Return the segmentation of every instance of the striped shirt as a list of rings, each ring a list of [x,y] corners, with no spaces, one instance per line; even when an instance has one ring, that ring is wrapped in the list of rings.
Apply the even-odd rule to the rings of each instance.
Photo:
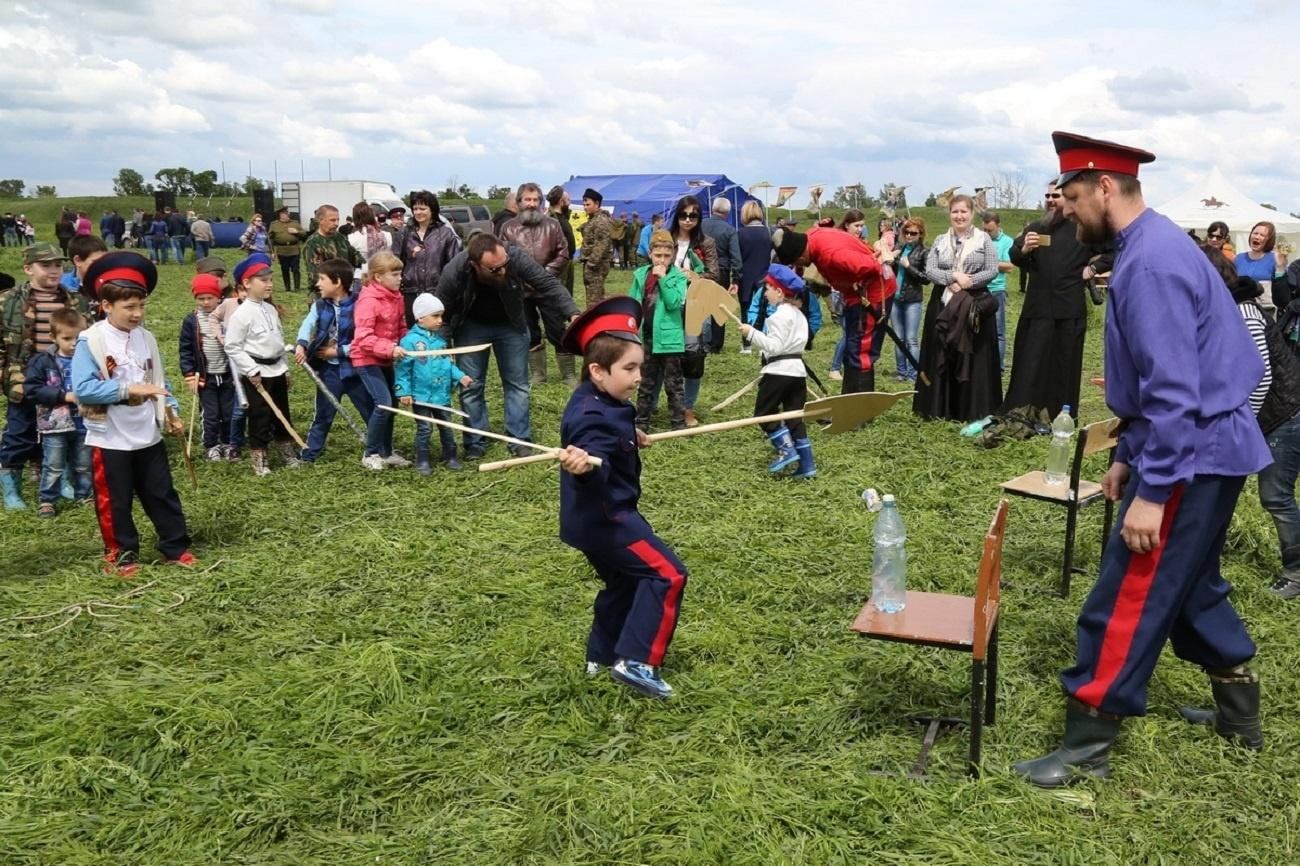
[[[1264,375],[1249,397],[1249,404],[1253,414],[1258,415],[1264,403],[1272,382],[1272,373],[1266,335],[1267,323],[1258,306],[1251,302],[1244,302],[1237,305],[1256,348],[1264,363],[1265,370]]]
[[[59,288],[47,289],[42,289],[33,285],[30,297],[35,314],[33,334],[35,352],[46,351],[53,343],[50,322],[51,315],[58,310],[64,309],[67,305],[62,298]]]
[[[201,337],[201,345],[205,358],[208,374],[225,375],[228,371],[227,357],[222,344],[217,337],[218,325],[212,318],[210,314],[201,309],[196,309],[196,321]]]

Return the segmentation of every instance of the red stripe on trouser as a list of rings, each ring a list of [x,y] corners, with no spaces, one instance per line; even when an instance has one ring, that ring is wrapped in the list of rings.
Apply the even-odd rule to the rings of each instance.
[[[1099,707],[1107,693],[1123,669],[1143,614],[1146,602],[1168,540],[1171,527],[1177,513],[1184,487],[1179,484],[1165,505],[1157,545],[1151,552],[1143,554],[1130,553],[1128,565],[1119,586],[1114,607],[1105,629],[1091,679],[1075,690],[1074,698],[1090,706]]]
[[[872,308],[864,304],[864,310],[862,320],[862,332],[859,340],[859,344],[856,348],[859,358],[859,369],[866,373],[874,368],[870,354],[877,320],[872,312]]]
[[[664,596],[661,618],[652,643],[646,663],[657,668],[661,664],[678,617],[678,609],[685,576],[658,550],[645,540],[641,540],[629,545],[628,550],[668,582],[669,586]]]
[[[106,552],[109,556],[114,556],[119,551],[113,520],[111,498],[105,465],[101,447],[92,447],[92,478],[96,513]]]

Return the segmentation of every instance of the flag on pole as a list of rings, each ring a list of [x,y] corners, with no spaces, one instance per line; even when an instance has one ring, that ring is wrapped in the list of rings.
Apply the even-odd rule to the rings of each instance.
[[[778,188],[778,198],[773,207],[783,207],[789,199],[794,195],[798,188],[795,186],[782,186]]]
[[[813,185],[809,189],[809,197],[810,195],[808,210],[820,210],[820,199],[824,191],[825,183],[818,183]]]
[[[764,190],[769,189],[774,185],[766,181],[761,181],[748,187],[747,190],[751,195],[755,194],[755,190],[763,189]]]

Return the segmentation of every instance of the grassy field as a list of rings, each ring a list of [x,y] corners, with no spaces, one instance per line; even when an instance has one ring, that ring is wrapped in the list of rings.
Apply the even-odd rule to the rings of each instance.
[[[1277,567],[1274,533],[1249,484],[1229,537],[1225,566],[1261,651],[1267,750],[1247,757],[1175,717],[1177,705],[1209,699],[1204,675],[1170,657],[1152,681],[1149,717],[1129,721],[1112,758],[1117,778],[1054,796],[1013,780],[1007,765],[1054,745],[1063,719],[1057,672],[1073,658],[1075,613],[1090,581],[1080,578],[1068,600],[1042,592],[1057,579],[1064,513],[1016,499],[1008,526],[999,719],[985,735],[985,777],[966,779],[964,732],[939,741],[926,783],[903,780],[919,745],[908,713],[965,714],[968,669],[959,655],[858,640],[847,628],[869,591],[871,521],[858,496],[866,485],[897,494],[908,529],[912,587],[968,593],[1000,481],[1045,462],[1046,439],[981,451],[956,435],[957,424],[920,422],[902,405],[861,431],[833,438],[813,432],[820,476],[807,484],[767,477],[768,448],[754,429],[661,444],[645,453],[643,511],[693,573],[665,674],[680,696],[657,704],[581,672],[595,580],[583,558],[557,541],[557,472],[537,466],[502,474],[364,472],[352,434],[340,423],[320,464],[255,480],[247,465],[200,465],[197,493],[172,461],[203,569],[192,573],[158,566],[150,527],[141,515],[146,565],[132,588],[97,573],[100,543],[91,511],[69,507],[52,523],[28,514],[0,513],[0,616],[37,615],[96,598],[111,602],[40,638],[64,617],[0,623],[0,862],[7,864],[1049,864],[1297,863],[1297,681],[1296,610],[1263,591]],[[172,372],[191,268],[169,265],[148,311]],[[757,356],[739,356],[732,333],[725,353],[709,360],[700,406],[706,409],[757,374]],[[553,442],[568,391],[555,381],[534,388],[534,436]],[[1086,511],[1079,530],[1081,565],[1095,568],[1101,515]],[[294,420],[304,431],[310,418],[311,382],[299,375],[293,385]],[[1100,373],[1100,315],[1094,315],[1084,375]],[[823,371],[838,333],[828,325],[809,360]],[[1085,385],[1084,423],[1107,416],[1096,390]],[[500,430],[500,385],[489,380],[494,425]],[[748,415],[748,399],[704,420]],[[398,448],[409,454],[413,428],[398,422]],[[303,296],[280,294],[297,324]],[[0,270],[17,271],[17,252],[2,250]],[[886,352],[881,383],[892,388],[892,351]],[[1021,304],[1012,274],[1011,324]]]

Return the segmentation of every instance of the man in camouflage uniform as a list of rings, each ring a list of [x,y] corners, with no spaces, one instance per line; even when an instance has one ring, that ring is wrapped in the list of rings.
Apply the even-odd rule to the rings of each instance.
[[[360,255],[343,234],[339,232],[339,212],[337,208],[329,204],[318,207],[314,215],[317,223],[316,231],[303,243],[301,255],[306,267],[308,288],[313,298],[319,297],[317,286],[318,268],[324,261],[335,258],[340,258],[348,261],[357,269],[363,264]]]
[[[626,268],[626,261],[622,252],[627,232],[627,225],[625,221],[625,214],[611,220],[611,238],[612,254],[616,260],[619,268]]]
[[[613,252],[613,219],[602,209],[603,197],[597,190],[587,188],[583,195],[583,208],[589,219],[580,228],[583,238],[581,258],[583,263],[585,297],[587,308],[605,298],[605,282],[612,266]]]
[[[22,468],[29,459],[41,461],[42,453],[37,434],[35,406],[26,397],[23,386],[27,362],[35,352],[47,349],[52,343],[48,320],[54,311],[62,307],[70,307],[85,315],[88,309],[83,295],[70,293],[60,285],[64,258],[57,246],[48,242],[32,244],[24,251],[23,268],[29,279],[0,295],[0,366],[7,405],[5,429],[0,439],[0,487],[3,491],[5,508],[12,510],[25,508],[20,491]]]
[[[624,257],[625,267],[632,269],[638,267],[637,250],[644,224],[639,214],[634,212],[631,219],[624,243]]]

